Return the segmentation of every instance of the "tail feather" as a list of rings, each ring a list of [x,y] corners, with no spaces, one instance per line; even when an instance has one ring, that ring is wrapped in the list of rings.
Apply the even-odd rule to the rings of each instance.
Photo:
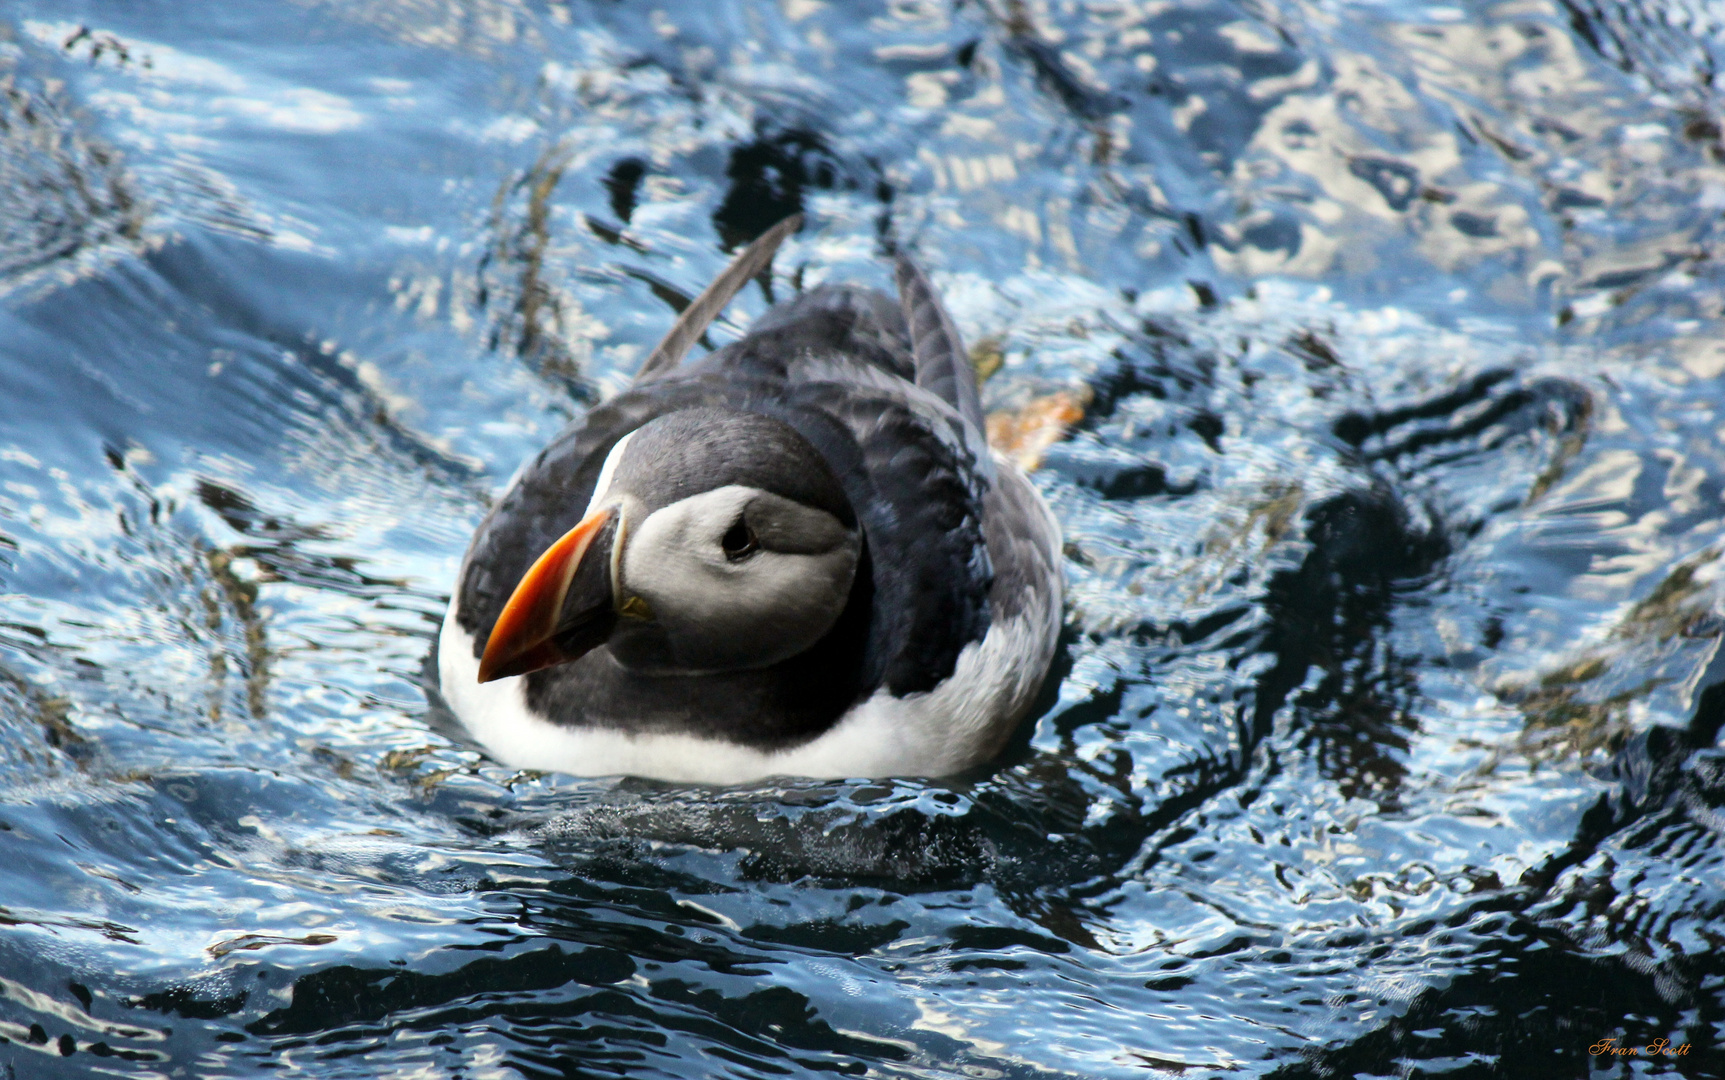
[[[896,278],[902,308],[908,323],[915,361],[917,384],[943,398],[980,432],[986,429],[974,370],[958,332],[934,288],[922,270],[907,257],[900,255],[896,261]]]
[[[803,221],[802,214],[794,214],[780,222],[748,246],[681,314],[675,324],[641,366],[633,381],[637,385],[654,380],[673,370],[680,364],[688,350],[743,287],[770,264],[775,252],[786,237],[800,228]]]

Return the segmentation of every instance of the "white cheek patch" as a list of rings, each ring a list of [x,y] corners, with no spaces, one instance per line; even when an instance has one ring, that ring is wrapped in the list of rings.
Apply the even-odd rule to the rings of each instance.
[[[735,562],[726,557],[720,541],[752,501],[771,497],[754,488],[732,485],[696,495],[656,511],[633,527],[623,553],[622,590],[645,599],[682,665],[698,670],[761,667],[792,656],[813,644],[834,624],[848,597],[859,552],[854,534],[841,531],[836,537],[851,541],[817,553],[793,554],[765,549]]]
[[[623,552],[622,581],[629,594],[640,594],[657,608],[659,601],[698,606],[717,589],[726,590],[727,579],[735,576],[739,567],[725,558],[719,540],[756,492],[752,488],[729,486],[685,499],[656,511],[634,525]]]

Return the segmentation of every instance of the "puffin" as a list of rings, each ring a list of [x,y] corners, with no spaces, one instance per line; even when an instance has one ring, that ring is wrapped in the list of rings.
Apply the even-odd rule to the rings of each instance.
[[[1063,611],[1060,528],[1041,495],[1017,464],[989,449],[974,370],[956,328],[926,274],[904,254],[895,255],[896,298],[860,285],[821,285],[768,308],[740,338],[685,364],[685,355],[743,286],[768,270],[775,250],[802,222],[793,214],[748,246],[680,315],[627,388],[592,408],[526,463],[478,527],[462,562],[436,647],[437,689],[465,730],[498,763],[529,770],[731,786],[774,778],[943,777],[994,759],[1036,699],[1055,655]]]

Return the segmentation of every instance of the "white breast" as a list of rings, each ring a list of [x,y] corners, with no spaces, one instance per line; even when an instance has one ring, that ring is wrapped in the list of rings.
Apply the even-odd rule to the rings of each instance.
[[[569,727],[550,722],[528,711],[523,676],[478,684],[472,637],[460,627],[454,602],[444,622],[439,647],[441,692],[455,713],[496,760],[514,767],[592,776],[626,774],[683,782],[737,784],[774,776],[833,777],[938,776],[960,771],[994,756],[1031,703],[1054,650],[1060,615],[1044,595],[1034,595],[1019,618],[995,621],[983,639],[962,649],[952,676],[931,691],[897,699],[884,690],[851,709],[834,727],[808,743],[782,751],[765,752],[731,742],[680,734],[634,734],[602,726]]]

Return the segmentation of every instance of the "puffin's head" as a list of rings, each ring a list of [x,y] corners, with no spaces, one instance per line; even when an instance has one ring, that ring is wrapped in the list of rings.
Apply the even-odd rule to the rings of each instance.
[[[862,546],[854,511],[827,462],[803,436],[780,420],[752,413],[698,407],[662,416],[629,433],[610,450],[583,519],[543,553],[523,577],[494,625],[479,666],[480,683],[571,661],[604,644],[628,668],[666,673],[764,668],[806,650],[830,631],[847,604]]]

